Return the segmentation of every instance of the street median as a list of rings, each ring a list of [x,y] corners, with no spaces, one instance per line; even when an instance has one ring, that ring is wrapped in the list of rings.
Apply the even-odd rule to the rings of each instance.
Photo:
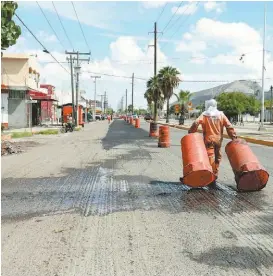
[[[267,146],[269,147],[273,147],[273,141],[266,140],[253,138],[248,136],[240,135],[236,136],[241,139],[243,139],[250,143]],[[168,126],[182,130],[189,130],[190,128],[191,127],[180,125],[157,122],[158,125],[168,125]],[[229,138],[230,137],[226,134],[223,134],[224,139],[225,138]],[[200,133],[202,133],[202,130],[198,129],[197,131]],[[149,122],[154,122],[152,121],[146,121]]]

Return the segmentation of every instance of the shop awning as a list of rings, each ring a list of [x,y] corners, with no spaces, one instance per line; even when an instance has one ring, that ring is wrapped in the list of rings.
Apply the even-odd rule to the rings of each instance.
[[[34,90],[28,90],[28,95],[34,100],[49,101],[58,101],[55,99],[50,95],[48,95],[42,92]]]

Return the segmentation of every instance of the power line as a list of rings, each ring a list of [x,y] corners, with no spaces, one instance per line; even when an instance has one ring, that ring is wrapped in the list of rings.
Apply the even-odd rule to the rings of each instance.
[[[183,25],[188,20],[192,14],[189,14],[182,23],[183,24],[180,24],[176,30],[169,39],[172,39],[173,37]],[[196,4],[196,9],[200,3],[200,1]],[[166,46],[163,46],[162,49],[163,50]]]
[[[36,2],[40,9],[48,24],[52,30],[59,42],[62,46],[65,50],[65,48],[63,44],[59,38],[57,34],[52,26],[49,21],[44,12],[42,8],[39,4],[37,0]]]
[[[64,32],[67,38],[68,42],[69,42],[71,47],[73,48],[71,49],[74,49],[73,45],[70,39],[69,38],[67,33],[62,22],[62,21],[56,8],[53,1],[52,2],[53,6],[60,22]]]
[[[168,1],[163,8],[156,21],[157,22],[158,22],[162,15],[168,3]]]
[[[51,56],[65,71],[70,74],[66,68],[62,66],[60,62],[51,54],[39,40],[33,33],[26,25],[19,16],[15,13],[15,15],[23,25],[30,33],[35,39],[42,47],[43,48],[43,52],[44,52],[51,55]]]
[[[182,83],[186,82],[187,83],[222,83],[226,82],[227,83],[236,81],[234,80],[182,80]],[[85,73],[89,73],[99,75],[109,76],[114,77],[124,78],[128,79],[132,79],[132,77],[130,76],[123,76],[111,74],[95,72],[86,71],[82,71]],[[147,81],[148,79],[140,77],[133,77],[136,79],[140,80]],[[259,81],[262,79],[245,79],[245,81]],[[265,78],[268,79],[273,79],[273,78]]]
[[[85,35],[83,31],[82,26],[79,20],[75,7],[73,1],[71,1],[72,5],[78,21],[80,28],[86,44],[89,51],[91,54],[91,51],[87,41]]]
[[[175,12],[171,17],[167,24],[165,26],[162,32],[164,32],[172,20],[174,16],[175,16],[183,2],[184,1],[181,1]],[[161,38],[163,35],[162,33],[162,35]]]
[[[187,4],[189,5],[186,5],[186,9],[184,10],[176,20],[169,28],[170,30],[176,23],[177,22],[182,18],[182,14],[183,16],[186,12],[191,6],[191,4]]]

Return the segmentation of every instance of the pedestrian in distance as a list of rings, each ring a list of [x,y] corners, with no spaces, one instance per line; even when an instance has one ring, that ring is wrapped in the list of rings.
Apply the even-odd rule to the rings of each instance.
[[[107,116],[108,122],[108,124],[110,124],[111,118],[111,116],[109,115]]]
[[[241,115],[240,124],[240,125],[244,126],[243,117]]]
[[[217,180],[218,176],[219,166],[222,158],[221,151],[221,147],[223,139],[223,131],[224,127],[225,127],[229,136],[232,140],[236,139],[237,137],[236,133],[232,125],[226,116],[222,112],[217,109],[217,104],[216,100],[212,99],[205,102],[205,110],[194,122],[188,132],[189,133],[193,133],[197,132],[198,127],[201,123],[202,128],[205,146],[207,150],[208,157],[214,173]],[[215,187],[215,181],[209,185],[211,187]]]

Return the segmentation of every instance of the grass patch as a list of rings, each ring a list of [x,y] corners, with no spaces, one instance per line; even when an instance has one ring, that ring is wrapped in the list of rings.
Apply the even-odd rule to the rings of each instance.
[[[31,137],[32,135],[32,133],[30,132],[13,132],[12,134],[11,132],[11,136],[12,138],[16,138]]]
[[[60,132],[56,129],[50,129],[52,130],[48,129],[50,130],[43,130],[35,133],[35,134],[42,135],[55,135],[59,133]]]

